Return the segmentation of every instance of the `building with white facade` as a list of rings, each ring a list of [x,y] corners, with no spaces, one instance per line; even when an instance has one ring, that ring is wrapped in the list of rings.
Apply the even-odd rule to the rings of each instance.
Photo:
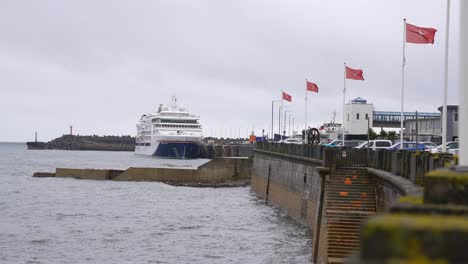
[[[373,127],[373,113],[374,109],[373,104],[369,104],[365,99],[359,97],[345,104],[344,111],[345,116],[344,120],[344,124],[346,139],[367,139],[368,129]]]

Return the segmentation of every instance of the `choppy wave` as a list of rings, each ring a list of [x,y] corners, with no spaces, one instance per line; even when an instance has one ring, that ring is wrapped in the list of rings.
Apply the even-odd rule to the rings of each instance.
[[[69,151],[27,151],[24,145],[0,144],[0,253],[0,262],[5,263],[310,263],[311,247],[307,229],[296,224],[285,216],[284,212],[265,205],[252,194],[249,187],[233,188],[199,188],[177,187],[151,182],[122,182],[43,178],[31,178],[32,173],[39,171],[53,171],[55,167],[106,168],[125,168],[131,166],[197,167],[207,161],[200,160],[190,161],[153,159],[123,152]]]

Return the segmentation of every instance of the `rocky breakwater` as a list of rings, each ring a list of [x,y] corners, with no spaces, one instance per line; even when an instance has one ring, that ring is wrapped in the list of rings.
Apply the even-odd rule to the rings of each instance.
[[[135,147],[135,138],[130,136],[98,136],[94,135],[90,136],[72,135],[64,135],[60,137],[45,143],[46,142],[27,142],[28,149],[48,149],[71,150],[93,150],[116,151],[134,151]]]

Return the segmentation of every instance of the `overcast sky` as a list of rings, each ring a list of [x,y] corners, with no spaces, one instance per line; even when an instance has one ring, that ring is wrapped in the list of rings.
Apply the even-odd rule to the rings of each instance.
[[[373,103],[376,110],[400,111],[400,105],[403,17],[407,17],[409,23],[438,29],[434,45],[407,44],[406,95],[405,111],[433,111],[442,104],[443,68],[446,0],[338,0],[276,1],[268,0],[232,1],[213,0],[121,1],[112,0],[46,1],[30,1],[13,0],[0,2],[0,141],[22,141],[33,140],[36,129],[40,140],[46,141],[66,133],[70,124],[78,134],[136,134],[135,124],[142,114],[155,111],[160,103],[169,103],[173,94],[193,112],[200,115],[206,136],[223,129],[223,137],[227,132],[237,136],[240,128],[242,135],[254,127],[258,135],[263,127],[268,132],[271,121],[271,101],[280,99],[282,89],[293,96],[290,106],[298,126],[303,127],[305,78],[318,83],[320,94],[309,93],[309,121],[313,127],[331,119],[333,110],[338,111],[337,120],[341,120],[343,79],[343,63],[364,70],[365,81],[348,81],[347,100],[360,96]],[[452,4],[449,86],[449,104],[457,104],[458,4],[456,0]]]

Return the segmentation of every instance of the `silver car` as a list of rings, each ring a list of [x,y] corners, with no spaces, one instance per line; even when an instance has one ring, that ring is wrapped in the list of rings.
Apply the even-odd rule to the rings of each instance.
[[[454,154],[458,154],[459,144],[459,142],[454,141],[452,142],[447,142],[446,144],[447,152],[450,153]],[[442,153],[442,145],[440,145],[432,149],[431,150],[432,153]]]
[[[369,147],[369,148],[374,150],[379,149],[386,149],[391,146],[392,146],[392,142],[389,140],[369,140],[369,146],[367,141],[366,141],[359,145],[354,148],[360,149],[364,149]]]

